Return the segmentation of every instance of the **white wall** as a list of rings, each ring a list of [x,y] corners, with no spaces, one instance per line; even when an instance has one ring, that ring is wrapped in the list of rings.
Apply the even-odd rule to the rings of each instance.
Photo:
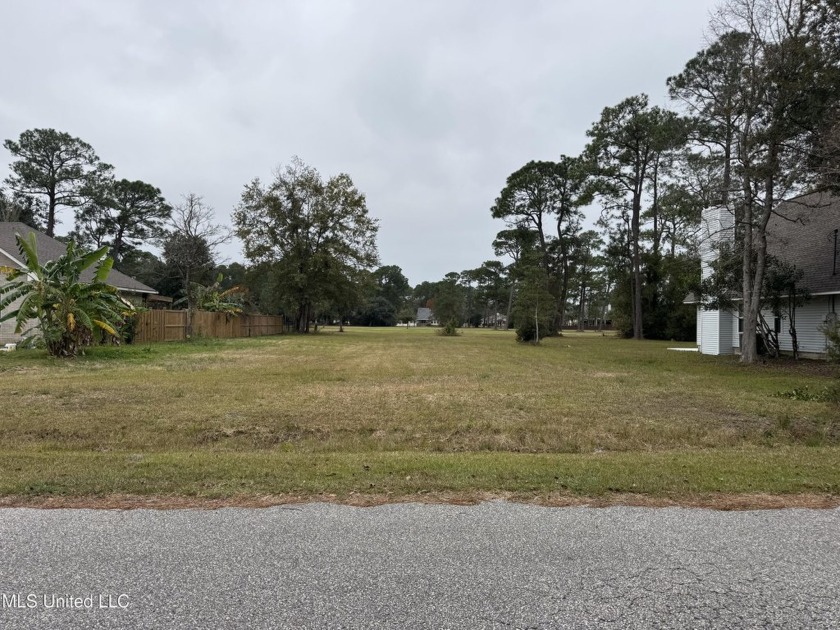
[[[699,337],[700,341],[699,345],[701,354],[718,355],[725,355],[732,354],[734,350],[733,335],[737,343],[737,320],[732,313],[727,311],[707,310],[700,308],[698,314],[700,332]]]
[[[18,343],[21,339],[21,335],[15,333],[15,320],[8,320],[0,324],[0,346],[10,343]],[[0,266],[16,266],[16,264],[1,253],[0,254]],[[2,315],[17,308],[22,300],[18,300],[3,311]],[[0,286],[7,284],[6,275],[0,272]],[[29,327],[28,325],[24,330]]]
[[[738,329],[738,318],[736,313],[716,311],[705,311],[698,306],[697,315],[697,343],[701,353],[716,355],[732,353],[740,348],[740,335]],[[840,296],[816,296],[796,311],[796,328],[800,351],[804,353],[823,354],[826,350],[826,336],[818,330],[825,321],[828,314],[840,304]],[[702,212],[700,249],[701,263],[701,275],[704,279],[712,275],[711,264],[717,256],[717,249],[722,242],[731,241],[734,235],[734,221],[731,212],[725,208],[708,208]],[[779,344],[782,351],[792,351],[792,342],[789,332],[789,323],[783,318],[779,335]],[[774,318],[771,312],[764,312],[764,316],[768,324],[773,328]]]
[[[733,346],[737,346],[737,320],[730,311],[707,311],[698,306],[697,338],[700,352],[704,354],[719,355],[733,353]],[[731,242],[734,237],[734,217],[729,209],[722,207],[706,208],[702,213],[699,249],[701,260],[701,275],[704,280],[712,275],[711,263],[717,258],[719,245],[724,242]]]
[[[817,353],[824,353],[826,349],[826,336],[818,329],[825,321],[828,314],[831,310],[830,296],[816,296],[803,306],[796,309],[796,329],[800,352]],[[781,322],[781,330],[778,336],[780,349],[784,351],[792,351],[792,340],[789,333],[789,322],[784,318]],[[772,325],[772,314],[767,321]]]
[[[728,208],[722,207],[714,207],[703,210],[701,218],[701,226],[699,248],[701,260],[701,279],[706,279],[712,275],[711,263],[715,261],[718,255],[718,249],[722,243],[732,243],[734,239],[734,216]]]

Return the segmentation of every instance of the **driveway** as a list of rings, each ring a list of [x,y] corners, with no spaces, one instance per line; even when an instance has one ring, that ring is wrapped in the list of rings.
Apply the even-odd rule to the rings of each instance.
[[[366,508],[322,504],[256,509],[125,511],[0,509],[0,628],[768,628],[840,628],[840,510],[791,510],[722,512],[694,509],[604,508],[548,508],[493,502],[475,506],[405,504]]]

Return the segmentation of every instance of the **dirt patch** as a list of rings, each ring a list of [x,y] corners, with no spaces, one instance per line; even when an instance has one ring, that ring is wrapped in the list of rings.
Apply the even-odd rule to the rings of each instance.
[[[355,494],[340,496],[332,494],[297,495],[237,496],[226,498],[210,498],[167,496],[112,495],[100,497],[31,497],[9,496],[0,498],[0,507],[22,507],[44,509],[198,509],[211,510],[231,507],[248,508],[262,508],[324,502],[359,507],[372,507],[390,504],[413,503],[463,505],[475,505],[483,502],[499,500],[548,507],[585,507],[600,508],[618,506],[661,508],[668,507],[699,508],[726,511],[803,508],[808,509],[831,509],[840,507],[840,495],[820,494],[773,495],[767,494],[708,494],[679,497],[661,497],[624,493],[616,493],[593,497],[554,494],[531,496],[513,493],[474,492],[470,493],[424,493],[404,495]]]

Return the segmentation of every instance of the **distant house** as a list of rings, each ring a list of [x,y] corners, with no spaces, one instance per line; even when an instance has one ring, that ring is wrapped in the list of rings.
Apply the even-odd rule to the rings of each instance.
[[[429,326],[438,324],[431,309],[424,307],[417,308],[417,313],[415,319],[415,326]]]
[[[804,273],[800,288],[807,289],[811,296],[806,305],[796,308],[796,328],[798,345],[803,356],[822,357],[826,354],[827,338],[819,329],[824,324],[837,321],[840,297],[840,199],[822,195],[810,195],[780,204],[767,226],[767,254],[794,265]],[[743,321],[738,310],[704,310],[695,296],[689,296],[685,302],[697,304],[697,342],[700,353],[715,355],[739,353],[743,332]],[[716,258],[719,245],[724,242],[733,242],[735,223],[731,211],[725,208],[709,208],[703,214],[701,257],[701,272],[704,279],[712,274],[711,265]],[[777,333],[780,351],[792,351],[792,342],[787,321],[775,318],[772,312],[764,311],[763,315],[768,324]]]
[[[66,252],[66,245],[22,223],[14,222],[0,222],[0,266],[12,267],[20,270],[25,266],[19,253],[15,233],[25,237],[34,232],[39,259],[42,263],[59,258]],[[112,268],[107,280],[108,284],[116,288],[125,299],[137,305],[145,305],[149,299],[157,294],[156,290]],[[16,322],[10,320],[0,323],[0,345],[19,341],[21,336],[14,332]],[[92,281],[95,270],[89,269],[82,273],[81,280]],[[0,285],[6,283],[5,275],[0,274]]]

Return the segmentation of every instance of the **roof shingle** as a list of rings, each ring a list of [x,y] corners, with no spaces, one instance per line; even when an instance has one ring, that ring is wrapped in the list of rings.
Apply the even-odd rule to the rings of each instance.
[[[767,226],[767,239],[768,253],[793,264],[804,272],[803,283],[811,294],[840,293],[840,252],[835,248],[840,248],[838,233],[840,229],[840,198],[818,193],[807,195],[779,205]]]
[[[67,251],[65,244],[38,231],[20,222],[0,222],[0,249],[13,258],[20,261],[20,256],[15,236],[16,232],[25,238],[31,232],[35,234],[37,250],[39,258],[42,262],[57,259]],[[156,290],[112,268],[106,283],[125,292],[157,294]],[[86,269],[81,276],[82,281],[89,282],[93,280],[94,269]]]

